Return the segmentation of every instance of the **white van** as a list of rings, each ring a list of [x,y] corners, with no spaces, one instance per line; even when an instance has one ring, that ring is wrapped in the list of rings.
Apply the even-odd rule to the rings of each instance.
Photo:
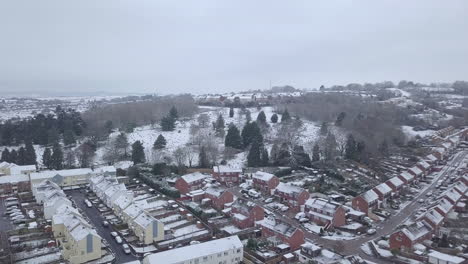
[[[121,244],[123,241],[121,237],[120,236],[116,236],[118,237],[115,237],[116,242],[119,244]]]

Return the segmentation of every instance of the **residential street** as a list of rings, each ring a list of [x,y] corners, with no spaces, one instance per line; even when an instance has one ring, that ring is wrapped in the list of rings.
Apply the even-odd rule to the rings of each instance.
[[[468,151],[462,150],[453,155],[453,159],[444,166],[440,172],[434,172],[435,177],[429,187],[420,192],[405,208],[401,209],[398,213],[379,223],[375,226],[376,232],[374,235],[363,235],[351,240],[334,240],[326,239],[314,233],[312,233],[307,230],[294,219],[290,217],[286,217],[277,211],[272,211],[277,219],[279,219],[303,230],[306,238],[313,241],[317,244],[334,251],[342,255],[358,255],[367,260],[382,263],[383,260],[364,254],[360,247],[364,244],[372,240],[392,233],[398,226],[402,224],[415,212],[424,205],[417,201],[422,198],[426,199],[426,193],[434,191],[434,190],[439,178],[444,177],[450,173],[451,169],[456,169],[462,165],[462,161],[467,156]],[[235,195],[242,199],[245,199],[240,192],[240,188],[235,187],[230,189],[234,192]],[[251,201],[265,208],[265,203],[259,200],[249,199]]]
[[[89,208],[85,205],[84,201],[86,198],[84,193],[79,190],[75,190],[71,191],[67,191],[66,194],[71,196],[71,198],[75,203],[77,207],[81,209],[88,218],[95,228],[100,236],[104,239],[111,248],[115,255],[115,263],[124,263],[138,259],[136,257],[130,254],[129,255],[125,254],[123,250],[122,245],[117,243],[110,233],[113,231],[111,227],[105,227],[102,225],[103,219],[101,218],[101,214],[94,206]]]

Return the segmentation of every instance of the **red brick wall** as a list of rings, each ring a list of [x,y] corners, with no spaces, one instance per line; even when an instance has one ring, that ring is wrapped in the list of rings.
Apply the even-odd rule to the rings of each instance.
[[[413,245],[412,242],[403,232],[399,231],[394,233],[390,236],[389,242],[390,248],[391,249],[397,249],[408,248],[406,249],[412,248]]]
[[[254,178],[253,181],[254,188],[261,191],[262,192],[270,194],[271,192],[271,190],[275,189],[278,185],[279,183],[279,179],[275,176],[268,181],[261,181],[257,179]]]
[[[279,238],[283,243],[285,243],[289,244],[292,250],[296,250],[299,249],[302,244],[304,244],[304,234],[302,230],[298,229],[294,232],[294,234],[289,237],[288,237],[283,234],[277,233],[267,228],[263,227],[262,228],[262,237],[268,237],[275,236]]]
[[[247,219],[240,221],[233,219],[234,224],[238,227],[242,229],[243,228],[247,228],[252,227],[255,225],[255,221],[259,221],[264,219],[264,210],[263,208],[255,205],[249,213],[249,215],[244,215],[248,218]],[[241,214],[235,207],[233,208],[232,209],[232,213],[237,213]]]
[[[206,194],[206,197],[211,199],[212,200],[212,204],[214,208],[220,210],[224,209],[224,205],[227,203],[229,203],[233,202],[233,195],[231,192],[227,191],[225,191],[220,197],[212,196],[213,195]]]
[[[224,174],[216,173],[218,172],[213,172],[213,176],[218,182],[225,183],[238,183],[239,181],[239,177],[240,173],[236,172]],[[224,181],[223,179],[224,177]]]
[[[353,209],[363,212],[367,214],[368,214],[369,206],[367,202],[360,196],[355,196],[352,201],[352,205]]]
[[[346,224],[346,212],[344,208],[340,206],[340,207],[337,208],[333,217],[333,226],[338,227],[342,226]]]
[[[177,188],[181,194],[185,194],[189,192],[190,192],[190,187],[187,183],[183,178],[178,178],[180,179],[177,179],[175,184],[175,188]]]

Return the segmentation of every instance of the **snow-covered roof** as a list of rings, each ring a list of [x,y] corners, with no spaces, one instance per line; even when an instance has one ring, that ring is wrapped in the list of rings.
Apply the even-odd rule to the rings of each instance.
[[[463,182],[460,181],[456,183],[454,187],[456,189],[460,192],[460,193],[465,194],[468,188]]]
[[[378,185],[374,188],[377,189],[382,195],[386,195],[392,192],[392,190],[386,183],[382,183]]]
[[[415,166],[413,167],[412,167],[408,170],[410,171],[417,175],[418,176],[422,174],[423,173],[422,170]]]
[[[244,214],[235,213],[231,215],[236,219],[242,221],[248,218],[247,217],[247,216],[242,215]]]
[[[403,172],[399,175],[407,181],[410,181],[414,179],[414,175],[413,175],[406,171]]]
[[[202,243],[174,249],[156,253],[146,256],[143,262],[149,264],[158,264],[162,263],[169,264],[181,263],[186,260],[202,258],[202,257],[212,255],[226,251],[231,250],[243,249],[243,245],[237,236],[230,236],[232,237],[223,238]]]
[[[430,164],[423,160],[421,160],[417,163],[426,170],[430,168]]]
[[[366,191],[366,192],[361,195],[362,197],[366,202],[370,203],[374,202],[378,200],[378,196],[376,192],[371,189],[371,190]]]
[[[399,187],[405,184],[404,183],[399,177],[393,177],[387,181],[391,182],[395,187],[399,188],[397,187]]]
[[[206,178],[210,176],[203,174],[199,172],[194,172],[192,173],[181,176],[182,180],[183,179],[188,183],[190,183],[205,179]]]
[[[95,168],[94,170],[87,168],[72,169],[64,170],[56,170],[58,171],[52,170],[47,171],[35,172],[31,173],[30,176],[31,180],[46,179],[53,178],[54,176],[59,175],[63,177],[70,177],[82,175],[87,175],[105,173],[115,173],[116,171],[115,167],[111,166],[107,166],[105,167]]]
[[[297,186],[291,185],[286,183],[280,182],[276,188],[276,191],[278,191],[282,193],[293,194],[299,194],[306,190],[302,188]]]
[[[433,251],[428,254],[429,258],[434,258],[440,260],[442,260],[444,263],[457,264],[465,262],[465,259],[457,256],[450,255],[436,251],[433,250]]]
[[[5,162],[1,162],[0,165],[0,169],[11,169],[12,167],[19,166],[13,163]]]
[[[21,174],[18,174],[16,175],[1,176],[0,179],[0,185],[3,184],[10,183],[15,184],[19,182],[25,182],[29,181],[29,177],[27,175]]]
[[[24,172],[35,171],[36,171],[36,166],[34,165],[22,165],[20,166],[14,166],[10,168],[10,174],[13,175],[24,174]]]
[[[456,203],[461,198],[461,194],[454,190],[455,189],[451,189],[444,192],[444,196],[448,198]]]
[[[274,177],[274,175],[272,174],[260,171],[258,171],[254,173],[253,178],[263,181],[268,181]]]
[[[430,226],[424,221],[419,221],[401,230],[410,240],[415,241],[431,232],[432,230]]]
[[[206,194],[209,194],[216,197],[220,197],[226,190],[226,189],[221,188],[209,187],[211,188],[207,188],[205,191]]]
[[[434,152],[439,152],[437,153],[444,154],[445,153],[445,149],[440,147],[435,147],[437,148],[433,148]]]
[[[447,214],[453,207],[453,205],[445,198],[441,198],[443,199],[440,199],[437,206],[435,206],[445,214]]]
[[[134,204],[130,204],[124,211],[124,213],[128,215],[129,217],[133,219],[137,217],[137,216],[143,212],[143,210]]]
[[[424,217],[426,217],[428,221],[429,221],[435,225],[437,225],[441,224],[444,219],[444,216],[439,213],[438,211],[433,208],[426,212],[421,218]]]
[[[324,199],[320,198],[315,198],[311,199],[308,199],[305,204],[306,208],[314,209],[326,212],[330,214],[331,215],[333,215],[337,209],[341,206],[340,204],[332,201],[328,201]]]
[[[289,224],[273,218],[268,217],[268,218],[255,222],[261,226],[266,228],[276,233],[290,237],[294,234],[297,229],[297,228]]]
[[[145,212],[144,212],[134,219],[134,222],[144,228],[144,229],[154,222],[158,222],[159,221],[147,213]]]
[[[222,165],[218,165],[220,166],[214,166],[213,168],[215,172],[220,173],[242,173],[242,169],[240,168],[228,166]]]
[[[438,160],[437,159],[433,154],[432,154],[430,154],[426,156],[426,159],[433,162]]]

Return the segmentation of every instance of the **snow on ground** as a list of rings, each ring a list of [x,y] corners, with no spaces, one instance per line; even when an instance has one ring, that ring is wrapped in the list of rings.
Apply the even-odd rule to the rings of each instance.
[[[412,139],[418,135],[423,138],[424,137],[433,135],[436,132],[433,130],[429,130],[415,131],[413,127],[409,126],[402,126],[402,131],[407,137]]]
[[[201,128],[202,133],[213,137],[218,145],[219,153],[219,160],[223,160],[224,141],[220,138],[215,138],[211,123],[216,121],[219,114],[222,113],[226,126],[225,130],[227,134],[229,124],[233,123],[241,130],[246,122],[246,118],[241,109],[234,109],[234,117],[229,117],[229,107],[215,107],[199,106],[200,112],[191,119],[182,119],[176,123],[176,127],[174,131],[162,131],[159,124],[137,127],[132,133],[128,133],[127,137],[130,145],[139,140],[143,144],[147,161],[151,163],[160,159],[162,155],[169,155],[179,147],[189,146],[192,142],[192,138],[190,134],[190,128],[192,124],[198,125],[198,118],[201,114],[205,114],[209,117],[208,126],[205,128]],[[314,142],[318,141],[320,127],[317,123],[303,120],[303,125],[297,132],[293,141],[304,146],[307,152],[311,150]],[[264,135],[266,148],[270,150],[272,145],[269,141],[277,136],[282,126],[280,122],[282,114],[278,114],[279,122],[275,124],[271,123],[271,117],[275,112],[274,107],[264,107],[260,109],[255,108],[246,108],[251,114],[251,120],[255,121],[260,111],[264,111],[269,125],[268,134]],[[246,159],[247,152],[242,152],[235,155],[232,159],[228,160],[228,165],[238,167],[242,167]],[[166,147],[163,152],[159,151],[153,151],[153,145],[156,139],[160,134],[164,136],[167,142]],[[104,164],[103,157],[107,146],[98,148],[96,153],[95,164]],[[345,133],[337,129],[333,128],[338,142],[345,139]],[[107,145],[113,140],[120,132],[115,132],[110,135]],[[195,155],[193,162],[194,165],[198,163],[198,155]]]
[[[394,93],[398,95],[396,96],[403,97],[410,97],[411,95],[410,93],[401,89],[395,88],[387,88],[386,90],[394,92]]]
[[[58,261],[61,257],[61,253],[59,252],[54,252],[56,253],[48,254],[44,255],[28,259],[20,261],[15,262],[15,263],[20,264],[29,264],[33,263],[35,264],[50,263]]]

